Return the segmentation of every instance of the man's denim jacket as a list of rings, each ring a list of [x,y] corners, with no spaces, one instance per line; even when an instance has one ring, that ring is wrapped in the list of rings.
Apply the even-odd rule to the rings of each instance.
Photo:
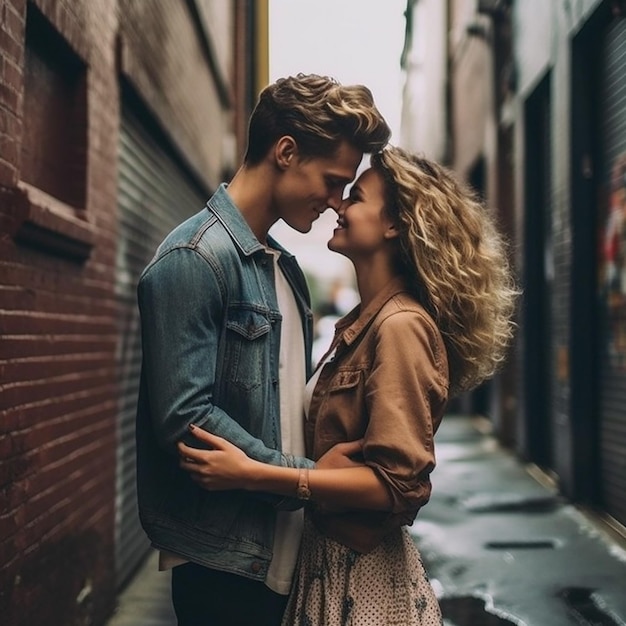
[[[221,185],[202,211],[184,222],[166,238],[143,273],[138,286],[143,355],[136,431],[139,510],[142,526],[155,547],[176,553],[202,565],[264,581],[271,560],[276,508],[293,508],[294,500],[244,491],[209,492],[199,488],[179,466],[176,444],[180,439],[198,447],[200,443],[188,433],[188,425],[192,423],[237,444],[252,458],[275,465],[313,467],[313,462],[281,453],[278,376],[281,318],[276,299],[273,262]],[[303,324],[307,378],[309,374],[312,333],[312,317],[305,277],[293,257],[270,240],[270,245],[282,251],[279,262],[295,294]]]

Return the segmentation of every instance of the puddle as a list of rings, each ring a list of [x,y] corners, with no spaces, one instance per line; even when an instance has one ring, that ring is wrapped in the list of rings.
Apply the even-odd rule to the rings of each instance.
[[[479,493],[467,498],[459,504],[466,510],[475,513],[512,512],[543,513],[552,511],[560,504],[559,500],[555,495],[527,496],[522,496],[507,494]]]
[[[551,539],[547,539],[543,540],[525,540],[503,541],[490,541],[484,544],[487,549],[506,550],[533,549],[553,549],[559,546],[558,541]]]
[[[564,601],[568,611],[576,620],[577,624],[593,626],[620,626],[621,623],[614,619],[600,607],[594,597],[594,590],[586,588],[570,587],[562,590],[557,594],[560,599]]]
[[[439,601],[446,625],[453,626],[519,626],[519,622],[511,621],[492,612],[487,611],[485,607],[487,601],[475,597],[468,596],[464,597],[448,597],[440,598]]]

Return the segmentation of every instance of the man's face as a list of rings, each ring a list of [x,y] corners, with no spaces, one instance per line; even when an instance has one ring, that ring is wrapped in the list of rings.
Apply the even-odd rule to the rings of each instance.
[[[303,160],[296,154],[283,174],[274,198],[274,205],[277,219],[282,219],[295,230],[304,233],[310,230],[314,221],[329,207],[337,209],[341,203],[345,186],[353,180],[362,158],[362,153],[347,142],[342,142],[334,155],[330,157],[319,157]]]

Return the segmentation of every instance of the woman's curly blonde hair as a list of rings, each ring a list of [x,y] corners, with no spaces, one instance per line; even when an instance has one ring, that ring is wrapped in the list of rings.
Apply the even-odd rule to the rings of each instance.
[[[490,215],[475,193],[455,178],[450,171],[436,163],[391,146],[371,156],[371,165],[385,179],[386,209],[391,219],[400,226],[401,270],[415,287],[417,297],[436,322],[442,334],[448,353],[451,395],[470,389],[493,375],[505,358],[515,327],[513,318],[519,293],[508,260],[506,246]]]
[[[246,162],[253,165],[261,161],[273,144],[282,136],[289,135],[296,140],[302,158],[333,156],[342,141],[347,141],[361,152],[371,153],[381,149],[387,142],[391,133],[389,126],[375,105],[371,91],[364,85],[342,85],[331,77],[301,73],[294,76],[281,78],[264,88],[259,97],[259,101],[251,115],[248,130],[248,145],[245,157]]]

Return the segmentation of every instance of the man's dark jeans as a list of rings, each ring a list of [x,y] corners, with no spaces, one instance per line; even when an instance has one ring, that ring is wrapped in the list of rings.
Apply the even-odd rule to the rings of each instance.
[[[175,567],[172,571],[172,600],[178,621],[178,626],[280,626],[288,597],[274,592],[263,583],[232,574],[210,569],[193,563],[188,563]]]

